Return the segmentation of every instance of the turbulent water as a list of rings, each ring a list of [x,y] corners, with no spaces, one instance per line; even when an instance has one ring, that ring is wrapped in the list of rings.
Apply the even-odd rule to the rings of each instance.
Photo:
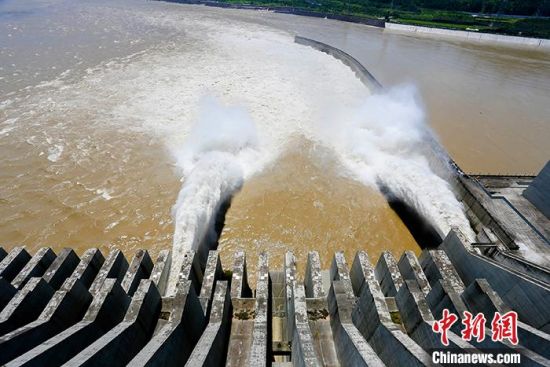
[[[361,182],[373,186],[380,185],[389,189],[391,193],[414,209],[433,225],[442,239],[453,227],[460,228],[472,241],[475,236],[464,213],[462,204],[457,201],[449,184],[445,179],[449,174],[441,163],[447,158],[443,156],[434,156],[438,149],[426,149],[426,146],[437,145],[427,124],[425,115],[415,96],[414,87],[400,86],[367,98],[363,104],[344,111],[340,110],[315,131],[323,143],[333,148],[339,160],[350,174]]]
[[[0,4],[0,168],[0,238],[9,247],[22,244],[35,248],[39,246],[121,247],[126,251],[145,247],[155,253],[164,248],[173,248],[173,269],[179,269],[182,252],[198,247],[205,237],[214,238],[215,212],[232,198],[219,243],[225,265],[230,265],[232,251],[242,247],[251,255],[266,249],[277,266],[285,250],[294,250],[302,261],[310,248],[320,250],[324,264],[330,260],[330,252],[344,250],[348,256],[358,249],[366,249],[375,257],[386,248],[398,253],[405,249],[419,250],[417,243],[378,190],[382,185],[423,215],[442,236],[455,226],[472,235],[461,204],[456,201],[445,178],[448,173],[432,150],[435,141],[418,91],[410,82],[373,95],[345,65],[327,54],[293,43],[293,32],[287,31],[284,15],[277,28],[272,14],[260,12],[242,12],[150,2],[81,2],[46,0],[29,2],[5,1]],[[172,285],[178,273],[172,272]]]

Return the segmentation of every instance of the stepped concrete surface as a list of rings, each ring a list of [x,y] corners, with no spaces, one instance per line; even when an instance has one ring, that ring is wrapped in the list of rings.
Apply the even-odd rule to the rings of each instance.
[[[166,295],[166,283],[172,254],[165,249],[154,262],[145,250],[139,250],[128,258],[115,248],[105,258],[99,250],[92,248],[79,257],[72,250],[64,249],[57,255],[50,249],[41,249],[33,256],[23,248],[3,251],[2,269],[8,270],[8,278],[0,277],[0,283],[4,305],[0,313],[0,364],[8,366],[102,366],[108,361],[109,366],[261,366],[265,365],[328,366],[432,366],[432,351],[437,350],[461,351],[470,355],[494,351],[516,353],[522,357],[522,365],[550,366],[550,343],[549,324],[550,284],[478,253],[458,232],[451,231],[437,249],[424,249],[419,257],[408,250],[397,259],[389,252],[384,252],[374,264],[365,251],[358,251],[350,266],[342,251],[335,253],[330,269],[322,270],[318,253],[310,251],[305,264],[298,263],[291,251],[285,254],[283,269],[269,269],[269,255],[262,253],[258,259],[256,288],[251,290],[247,277],[247,260],[245,252],[237,252],[229,271],[224,271],[217,251],[210,251],[203,267],[196,252],[190,251],[184,254],[175,294]],[[517,325],[519,342],[516,346],[508,340],[492,342],[489,324],[495,312],[505,313],[514,310],[520,315]],[[465,311],[484,314],[487,321],[486,338],[482,341],[461,339],[461,325]],[[457,314],[459,320],[448,332],[449,345],[445,345],[431,327],[441,318],[444,308]]]

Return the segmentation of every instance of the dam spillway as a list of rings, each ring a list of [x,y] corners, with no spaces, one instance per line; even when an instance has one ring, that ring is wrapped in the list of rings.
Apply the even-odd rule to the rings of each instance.
[[[469,353],[498,351],[519,352],[525,364],[547,366],[550,362],[550,315],[548,305],[550,290],[548,283],[479,254],[461,240],[459,233],[451,232],[438,249],[424,250],[419,258],[408,250],[398,259],[386,251],[374,265],[366,252],[358,252],[353,260],[345,258],[342,253],[335,253],[330,269],[321,269],[318,252],[309,252],[307,264],[297,264],[292,252],[285,254],[284,269],[270,269],[268,254],[261,254],[259,259],[247,259],[244,252],[236,252],[232,268],[222,269],[217,251],[211,251],[203,268],[196,252],[190,250],[185,256],[175,295],[164,297],[171,257],[168,249],[153,262],[146,250],[138,250],[131,259],[116,249],[105,255],[96,249],[87,250],[80,258],[69,248],[56,255],[46,247],[31,256],[24,248],[16,248],[7,253],[1,249],[0,277],[2,310],[0,317],[0,362],[7,366],[100,365],[163,366],[260,366],[264,365],[351,366],[369,365],[412,366],[432,365],[429,352],[448,348]],[[519,315],[518,331],[520,343],[484,341],[480,343],[463,341],[457,328],[449,332],[450,346],[443,346],[431,326],[446,308],[461,315],[466,310],[488,314],[515,310]],[[258,262],[255,290],[248,285],[247,263],[252,260]],[[297,269],[306,271],[303,280],[297,274]]]
[[[282,268],[269,266],[274,257],[264,253],[257,258],[238,251],[231,265],[222,269],[218,252],[204,248],[176,255],[181,262],[174,267],[174,254],[165,249],[154,262],[146,250],[124,254],[118,250],[108,252],[91,249],[80,255],[68,248],[56,253],[47,247],[31,253],[20,247],[0,251],[0,336],[0,365],[106,365],[198,365],[431,365],[430,354],[433,350],[448,349],[473,354],[495,350],[517,352],[529,365],[548,365],[548,251],[544,218],[528,215],[534,211],[517,193],[530,186],[529,197],[545,207],[541,188],[548,187],[544,178],[494,177],[470,177],[459,173],[452,183],[476,234],[475,241],[470,241],[458,231],[452,231],[434,244],[419,243],[425,248],[420,256],[407,252],[397,257],[386,251],[377,261],[362,250],[347,259],[340,251],[334,254],[331,267],[323,267],[315,250],[308,254],[306,263],[298,263],[292,252],[285,255]],[[449,348],[444,348],[432,328],[445,309],[462,316],[466,310],[487,315],[514,310],[519,314],[520,346],[504,342],[469,343],[462,340],[458,329],[451,329]],[[376,82],[374,77],[361,78],[367,71],[355,60],[324,44],[311,44],[335,56],[353,69],[365,84]],[[170,272],[177,274],[173,293],[166,292]],[[253,287],[247,283],[253,276],[256,280]],[[248,266],[258,263],[255,271]]]
[[[106,253],[91,248],[79,256],[69,247],[56,254],[48,247],[31,254],[20,246],[8,252],[0,248],[0,364],[8,366],[101,365],[160,366],[188,365],[193,366],[425,366],[436,365],[430,355],[436,351],[472,354],[485,353],[517,353],[523,365],[550,366],[550,271],[546,262],[537,265],[518,252],[519,240],[537,242],[538,227],[545,221],[530,222],[524,207],[528,204],[512,194],[520,181],[543,198],[547,166],[536,179],[526,177],[460,176],[456,183],[462,185],[461,197],[478,232],[478,242],[469,242],[460,231],[451,231],[437,248],[425,248],[419,257],[409,250],[396,257],[386,251],[374,262],[365,251],[358,251],[353,259],[346,259],[342,252],[334,253],[330,268],[322,269],[318,251],[309,251],[306,264],[298,263],[292,252],[285,253],[282,270],[270,267],[268,254],[263,253],[256,259],[247,258],[243,251],[236,252],[231,266],[222,269],[218,251],[188,251],[183,255],[174,294],[167,293],[172,252],[164,249],[154,261],[146,250],[139,250],[127,257],[118,248]],[[457,314],[464,323],[465,311],[485,315],[488,323],[494,313],[517,312],[518,343],[491,340],[488,330],[485,340],[463,341],[458,324],[448,331],[448,346],[431,330],[445,309]],[[257,261],[254,287],[248,264]],[[503,210],[502,205],[523,204],[510,208],[518,217]],[[548,256],[548,248],[541,246],[539,256]]]

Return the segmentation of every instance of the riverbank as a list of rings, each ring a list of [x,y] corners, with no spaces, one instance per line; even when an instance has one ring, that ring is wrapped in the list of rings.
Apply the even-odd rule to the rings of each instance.
[[[307,2],[303,4],[292,2],[292,6],[285,5],[284,1],[276,2],[260,0],[252,4],[243,2],[239,0],[230,0],[226,2],[204,0],[164,0],[169,2],[225,8],[255,10],[265,10],[274,12],[337,20],[368,25],[383,28],[390,28],[395,31],[447,36],[472,40],[512,44],[533,47],[548,47],[550,32],[550,19],[540,18],[503,17],[456,12],[424,10],[420,13],[382,9],[369,14],[356,10],[344,10]],[[533,24],[520,24],[520,22],[528,22]]]
[[[271,11],[277,13],[289,14],[312,17],[319,18],[323,18],[356,23],[378,27],[384,28],[385,24],[385,20],[372,17],[331,13],[315,11],[293,7],[272,5],[255,5],[243,3],[233,3],[214,1],[190,0],[159,0],[168,2],[185,4],[200,5],[223,8],[253,10],[262,10]]]

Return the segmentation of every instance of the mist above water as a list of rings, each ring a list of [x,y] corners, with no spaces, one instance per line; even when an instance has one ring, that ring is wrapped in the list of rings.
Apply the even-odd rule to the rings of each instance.
[[[173,260],[168,292],[173,292],[177,283],[179,270],[182,264],[184,253],[189,250],[197,250],[202,246],[208,246],[218,240],[215,227],[217,216],[221,208],[241,186],[245,178],[260,170],[267,160],[258,145],[258,138],[255,125],[246,111],[241,108],[224,106],[213,97],[206,97],[201,102],[198,120],[181,146],[172,150],[184,181],[176,203],[173,208],[174,224],[175,224],[172,254]]]
[[[440,238],[444,238],[452,228],[458,228],[472,240],[476,237],[465,215],[463,206],[455,197],[447,178],[453,174],[445,162],[448,158],[434,137],[426,122],[426,118],[413,86],[398,86],[387,91],[367,97],[363,103],[353,108],[342,109],[334,105],[326,118],[296,130],[292,134],[302,134],[331,149],[342,166],[342,173],[366,185],[382,188],[411,208],[436,230]],[[207,99],[202,102],[198,120],[179,149],[174,152],[178,165],[181,169],[184,182],[174,209],[175,227],[173,246],[174,261],[170,278],[169,292],[174,289],[184,252],[194,250],[217,241],[214,227],[220,207],[234,195],[245,179],[262,170],[268,160],[277,156],[261,149],[266,146],[259,143],[255,124],[243,108],[223,106],[214,99]],[[330,106],[318,106],[321,110],[326,111]]]
[[[441,239],[455,226],[473,240],[475,236],[465,215],[463,205],[456,199],[447,179],[453,174],[446,164],[447,156],[432,134],[415,88],[411,86],[400,86],[378,94],[331,94],[329,80],[303,72],[298,74],[311,93],[302,106],[289,99],[265,99],[258,112],[248,101],[233,102],[230,107],[210,97],[201,101],[197,119],[183,141],[176,143],[168,139],[184,184],[174,207],[173,263],[168,292],[174,291],[184,252],[217,242],[217,234],[214,229],[219,210],[239,189],[245,180],[262,171],[268,162],[273,162],[285,149],[285,142],[293,136],[304,136],[331,149],[342,166],[342,173],[366,185],[383,188],[411,208],[436,230]],[[297,50],[294,44],[272,35],[263,40],[253,40],[260,51],[274,43],[279,49],[278,56],[286,62],[295,61],[296,52],[316,53],[306,48]],[[358,81],[349,69],[337,60],[317,54],[323,58],[315,62],[339,67],[336,75],[342,76],[335,87],[357,86]],[[282,88],[303,88],[303,84],[286,84],[268,78],[261,80],[276,91]],[[280,108],[294,112],[293,121],[285,120],[285,116],[275,113]],[[278,78],[276,73],[286,71],[270,68],[271,78]],[[244,87],[231,85],[232,93]],[[271,107],[275,107],[268,116],[263,109]],[[253,121],[259,111],[263,113],[258,121]],[[315,90],[315,85],[321,85],[323,90]],[[254,97],[247,91],[247,97]]]
[[[409,85],[394,87],[384,92],[370,96],[359,106],[345,111],[341,110],[329,112],[330,118],[320,124],[315,136],[324,144],[332,148],[344,169],[344,173],[367,185],[384,187],[389,193],[410,206],[435,228],[442,239],[454,227],[459,228],[472,240],[475,236],[465,215],[463,206],[456,198],[447,179],[452,173],[446,163],[447,157],[426,122],[426,117],[415,88]]]

